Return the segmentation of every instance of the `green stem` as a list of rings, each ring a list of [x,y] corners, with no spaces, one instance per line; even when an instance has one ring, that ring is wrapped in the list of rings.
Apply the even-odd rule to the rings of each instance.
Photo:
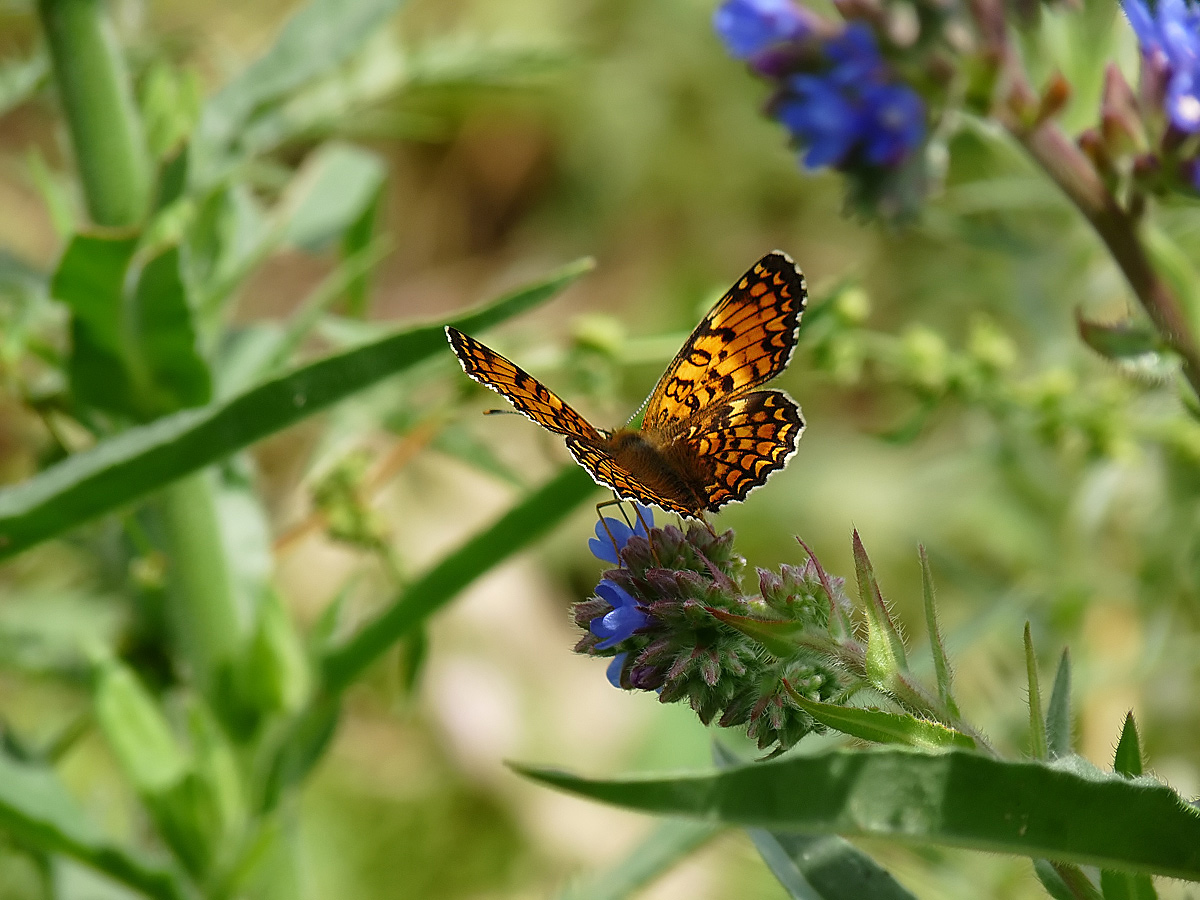
[[[169,563],[172,605],[169,612],[178,652],[186,658],[196,682],[207,692],[216,687],[216,675],[231,661],[241,644],[242,631],[218,519],[212,470],[206,470],[185,477],[162,491],[158,503],[171,553]]]
[[[66,116],[88,210],[95,224],[108,227],[136,227],[148,210],[152,181],[152,170],[125,63],[102,0],[39,0],[38,9],[52,57],[55,77]],[[211,689],[215,670],[232,655],[239,641],[238,616],[216,512],[213,480],[202,471],[165,488],[159,500],[169,551],[176,639],[200,684]]]
[[[39,0],[38,9],[53,62],[55,77],[69,128],[90,217],[98,226],[127,227],[140,223],[148,208],[152,182],[151,167],[126,68],[113,28],[104,11],[102,0]]]

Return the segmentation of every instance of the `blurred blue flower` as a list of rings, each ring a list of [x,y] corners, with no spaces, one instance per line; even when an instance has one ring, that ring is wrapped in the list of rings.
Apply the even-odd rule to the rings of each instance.
[[[879,166],[896,166],[923,142],[925,134],[925,113],[924,104],[914,91],[905,85],[879,84],[863,91],[863,146],[867,162]]]
[[[867,81],[877,81],[885,75],[885,67],[873,34],[868,26],[860,22],[850,22],[841,33],[830,39],[824,45],[825,56],[833,64],[827,77],[839,87],[852,89],[860,87]]]
[[[613,647],[630,637],[638,630],[647,626],[652,620],[642,610],[632,596],[617,584],[607,579],[602,579],[596,589],[596,594],[610,604],[614,608],[605,615],[593,618],[588,625],[592,634],[603,639],[595,645],[597,649],[603,650]]]
[[[836,166],[843,162],[860,138],[861,125],[858,113],[839,87],[829,79],[811,75],[795,75],[788,80],[788,90],[776,111],[777,117],[806,149],[802,158],[806,168],[815,169],[827,166]]]
[[[808,33],[809,27],[805,13],[792,0],[728,0],[714,12],[713,27],[725,43],[730,54],[739,59],[748,60],[775,45],[799,39]]]
[[[836,32],[815,28],[816,15],[782,0],[729,0],[717,10],[713,24],[734,57],[753,58],[758,73],[777,83],[778,89],[770,108],[773,115],[789,130],[799,148],[802,164],[809,170],[830,166],[851,174],[898,168],[921,146],[926,134],[924,101],[910,87],[893,81],[872,29],[863,22],[850,22]],[[759,65],[769,57],[775,61],[770,65]],[[769,55],[763,52],[769,48],[779,48]]]
[[[590,552],[600,560],[616,565],[621,565],[619,552],[632,535],[647,536],[647,526],[653,527],[653,514],[651,508],[635,503],[635,524],[632,528],[622,520],[609,517],[600,518],[595,527],[596,537],[589,539],[588,544]]]
[[[1122,5],[1145,55],[1164,60],[1170,74],[1165,103],[1166,111],[1173,125],[1185,133],[1200,133],[1200,11],[1186,0],[1159,0],[1153,14],[1141,0],[1122,0]]]

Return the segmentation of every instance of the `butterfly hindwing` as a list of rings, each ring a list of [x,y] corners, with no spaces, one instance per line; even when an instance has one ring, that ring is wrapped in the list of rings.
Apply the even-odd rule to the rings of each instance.
[[[725,397],[746,392],[778,375],[787,366],[795,346],[798,326],[806,301],[805,280],[789,256],[777,250],[761,258],[724,296],[695,329],[659,381],[647,402],[642,428],[671,431]]]
[[[714,407],[709,414],[690,426],[683,439],[710,468],[710,481],[704,486],[709,510],[714,512],[727,503],[744,500],[753,489],[762,485],[770,474],[783,468],[794,451],[805,424],[799,407],[785,392],[774,390],[750,392]]]
[[[663,509],[687,517],[695,517],[698,513],[688,506],[649,487],[601,447],[569,437],[565,443],[574,458],[599,484],[611,488],[619,498],[658,506]]]
[[[507,359],[476,340],[448,325],[445,330],[453,350],[465,372],[472,378],[504,396],[517,410],[543,427],[557,434],[589,440],[600,439],[598,431],[578,413],[536,379]]]

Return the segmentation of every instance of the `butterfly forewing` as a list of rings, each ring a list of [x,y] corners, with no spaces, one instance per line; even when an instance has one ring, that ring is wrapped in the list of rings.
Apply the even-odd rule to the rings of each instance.
[[[507,359],[469,336],[447,325],[446,332],[453,350],[465,372],[472,378],[507,398],[517,410],[543,427],[557,434],[594,441],[601,437],[597,430],[578,413],[536,379]]]
[[[763,257],[729,290],[691,334],[650,395],[641,427],[645,430],[675,431],[706,408],[727,398],[750,390],[778,375],[787,365],[794,349],[800,316],[806,304],[805,280],[789,256],[777,250]]]
[[[727,503],[744,500],[753,489],[762,485],[770,474],[783,468],[794,451],[805,424],[799,407],[786,393],[774,390],[752,392],[718,404],[701,420],[690,425],[684,439],[709,467],[711,481],[704,488],[708,501],[707,509],[714,512]]]

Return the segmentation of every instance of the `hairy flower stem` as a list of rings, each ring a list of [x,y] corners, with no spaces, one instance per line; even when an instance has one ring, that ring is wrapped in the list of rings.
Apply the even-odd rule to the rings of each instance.
[[[1104,184],[1091,162],[1054,122],[1047,120],[1033,127],[1023,127],[1013,116],[1003,116],[1002,123],[1089,221],[1106,246],[1163,339],[1182,359],[1184,373],[1194,390],[1200,395],[1200,352],[1188,313],[1168,286],[1155,271],[1139,233],[1136,218],[1124,209]]]
[[[886,687],[886,693],[896,702],[910,712],[942,723],[972,737],[980,750],[994,756],[995,751],[982,733],[959,715],[954,714],[939,699],[928,692],[922,685],[903,675],[898,675]],[[865,686],[871,683],[867,673],[866,652],[862,645],[854,641],[839,641],[823,638],[818,635],[803,633],[794,638],[799,645],[807,647],[834,659]]]

